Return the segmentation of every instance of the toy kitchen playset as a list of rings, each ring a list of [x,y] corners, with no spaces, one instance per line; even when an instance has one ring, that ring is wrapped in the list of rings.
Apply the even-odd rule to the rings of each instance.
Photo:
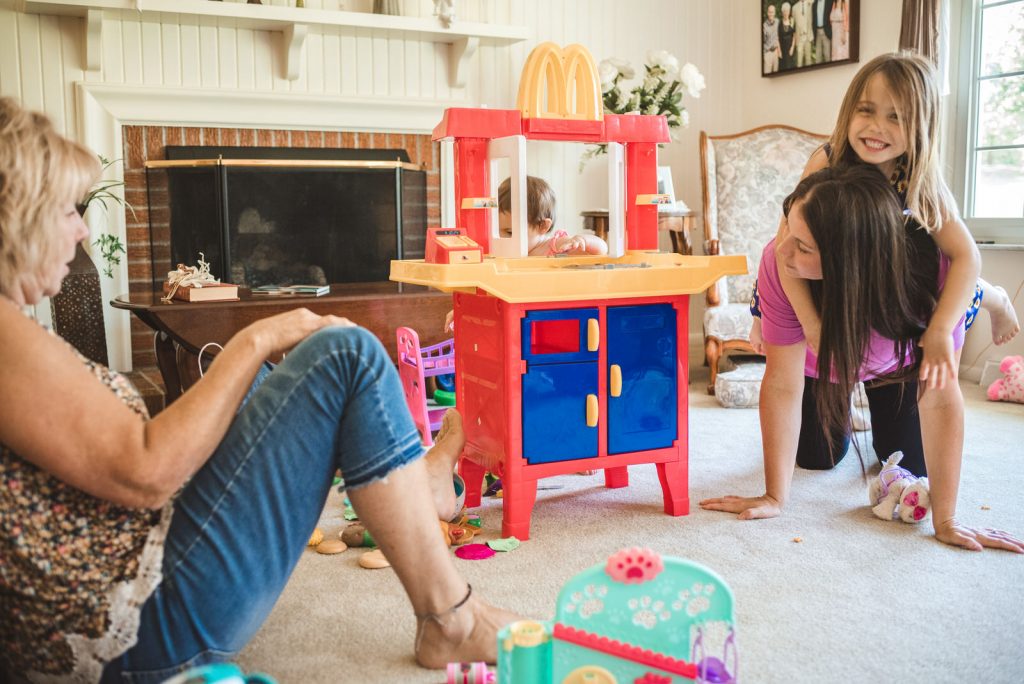
[[[539,478],[601,468],[608,488],[628,486],[628,465],[656,464],[666,513],[677,516],[688,514],[688,296],[703,291],[722,276],[747,272],[744,256],[690,256],[658,251],[657,204],[669,198],[657,194],[657,146],[671,139],[663,116],[603,114],[599,81],[593,58],[583,46],[543,43],[530,53],[521,77],[517,110],[449,108],[432,135],[453,158],[446,186],[454,195],[455,225],[429,229],[426,259],[392,261],[390,279],[454,293],[456,402],[468,439],[458,468],[467,486],[466,505],[479,506],[483,476],[488,470],[501,478],[503,490],[503,535],[528,540]],[[532,140],[598,143],[608,146],[609,254],[602,256],[529,257],[526,201],[526,142]],[[498,231],[495,161],[507,158],[511,185],[511,237]]]

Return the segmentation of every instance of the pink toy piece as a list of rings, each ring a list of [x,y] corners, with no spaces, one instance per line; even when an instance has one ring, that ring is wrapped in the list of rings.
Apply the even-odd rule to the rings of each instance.
[[[445,406],[428,409],[425,383],[425,379],[429,377],[454,373],[454,340],[450,339],[434,345],[421,348],[418,335],[415,330],[407,327],[399,327],[396,332],[398,367],[404,396],[414,422],[421,435],[421,440],[424,446],[433,446],[432,432],[440,428],[444,414],[451,407]]]
[[[481,560],[489,558],[497,554],[496,552],[488,546],[484,544],[473,543],[458,547],[455,551],[455,555],[460,558],[466,560]]]
[[[1019,403],[1024,403],[1024,357],[1018,355],[1005,357],[1000,364],[1000,370],[1005,377],[995,381],[987,388],[987,398],[992,401],[1003,401]]]
[[[610,556],[606,566],[606,572],[614,581],[626,584],[638,584],[652,580],[664,569],[660,555],[650,549],[634,547],[629,549],[623,549]]]
[[[488,668],[487,664],[483,662],[461,663],[452,662],[447,665],[447,684],[493,684],[495,681],[495,675],[493,671]]]
[[[627,660],[658,669],[691,679],[696,679],[698,674],[696,665],[646,649],[556,622],[553,627],[553,635],[555,639],[603,653],[610,656]]]
[[[641,677],[639,677],[634,680],[634,684],[672,684],[672,680],[671,677],[659,675],[655,673],[648,672]]]

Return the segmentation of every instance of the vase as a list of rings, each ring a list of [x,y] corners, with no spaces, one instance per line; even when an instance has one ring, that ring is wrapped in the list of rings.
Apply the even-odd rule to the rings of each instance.
[[[98,363],[109,366],[103,311],[100,277],[98,270],[80,242],[76,248],[75,258],[69,265],[69,273],[62,282],[59,293],[51,298],[52,321],[55,332],[71,344],[86,357]]]

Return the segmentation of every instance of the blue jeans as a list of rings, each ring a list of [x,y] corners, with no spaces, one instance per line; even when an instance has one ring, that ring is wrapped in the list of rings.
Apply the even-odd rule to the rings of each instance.
[[[272,372],[263,374],[217,450],[177,497],[162,560],[163,581],[143,606],[137,645],[106,667],[102,682],[160,682],[191,666],[231,660],[258,630],[281,593],[321,514],[336,469],[341,469],[347,488],[364,486],[419,458],[424,450],[406,407],[397,373],[380,341],[362,327],[322,329],[299,345]]]

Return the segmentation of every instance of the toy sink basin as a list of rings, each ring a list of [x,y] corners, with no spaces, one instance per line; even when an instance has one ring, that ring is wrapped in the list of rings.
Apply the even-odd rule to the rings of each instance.
[[[427,263],[422,260],[392,260],[390,280],[427,286],[443,291],[484,292],[510,303],[555,302],[603,298],[608,299],[693,294],[704,290],[722,276],[747,274],[746,256],[742,255],[716,256],[686,256],[671,252],[632,251],[618,258],[589,256],[508,258],[488,257],[478,264],[443,264]]]

